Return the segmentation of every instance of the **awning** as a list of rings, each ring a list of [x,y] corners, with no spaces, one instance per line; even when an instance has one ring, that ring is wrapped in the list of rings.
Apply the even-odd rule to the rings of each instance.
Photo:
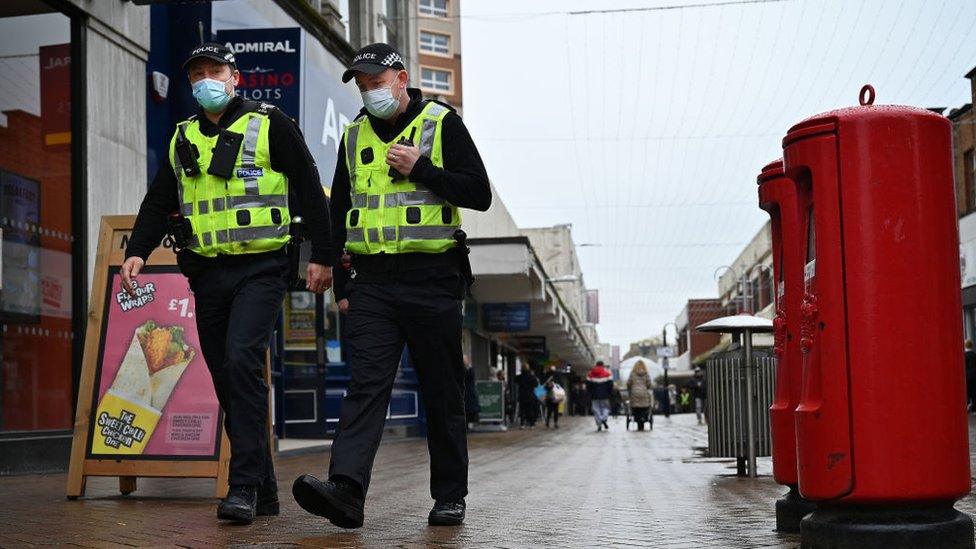
[[[571,364],[576,372],[586,372],[595,360],[595,353],[592,347],[596,342],[595,337],[580,322],[562,300],[547,276],[527,237],[514,237],[471,239],[467,241],[471,249],[470,256],[475,282],[471,292],[481,308],[484,304],[512,304],[513,311],[523,304],[527,304],[527,331],[520,326],[512,330],[488,330],[505,338],[517,336],[544,336],[551,357],[557,357]],[[478,310],[479,325],[483,325],[482,311]]]

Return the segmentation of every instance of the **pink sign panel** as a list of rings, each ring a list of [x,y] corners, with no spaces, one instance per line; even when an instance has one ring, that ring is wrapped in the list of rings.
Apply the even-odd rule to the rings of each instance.
[[[186,278],[173,267],[146,267],[138,277],[138,287],[134,297],[125,292],[117,269],[113,269],[109,282],[95,395],[96,406],[92,415],[89,455],[93,457],[127,455],[131,457],[165,459],[216,457],[219,443],[221,416],[211,377],[203,357],[196,329],[194,301]]]

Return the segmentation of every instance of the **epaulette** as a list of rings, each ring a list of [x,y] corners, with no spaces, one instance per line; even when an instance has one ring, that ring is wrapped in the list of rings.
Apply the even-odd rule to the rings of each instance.
[[[450,112],[456,113],[456,109],[452,106],[451,105],[439,100],[433,99],[427,99],[427,101],[436,103],[447,108]]]

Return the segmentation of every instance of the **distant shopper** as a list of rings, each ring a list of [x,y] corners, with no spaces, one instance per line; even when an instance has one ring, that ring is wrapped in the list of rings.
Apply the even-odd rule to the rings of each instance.
[[[684,386],[679,390],[678,398],[679,402],[679,408],[682,413],[686,413],[691,411],[692,407],[692,396],[690,391],[688,387]]]
[[[539,401],[534,392],[539,383],[538,379],[529,366],[524,365],[521,370],[520,374],[516,376],[516,383],[518,395],[519,419],[519,429],[534,428],[536,422],[538,418]]]
[[[695,406],[695,411],[699,426],[703,424],[703,416],[706,422],[707,420],[706,406],[707,402],[707,388],[704,373],[700,368],[695,368],[692,386],[692,390]]]
[[[620,414],[622,408],[623,402],[623,398],[621,392],[615,385],[611,391],[610,406],[611,412],[611,416],[615,418]]]
[[[576,400],[574,400],[574,406],[576,411],[576,415],[583,416],[588,415],[591,407],[591,398],[585,383],[581,381],[577,385],[577,390],[578,396]]]
[[[964,356],[965,362],[966,386],[967,391],[968,411],[976,411],[976,351],[974,351],[974,344],[972,340],[966,340]]]
[[[545,425],[548,429],[551,421],[554,428],[558,429],[559,407],[565,399],[566,395],[565,391],[562,386],[557,383],[555,379],[555,375],[551,375],[546,381],[544,385],[546,391],[544,399],[545,413]]]
[[[610,400],[613,389],[613,384],[611,372],[606,369],[602,361],[598,361],[588,374],[586,383],[592,404],[592,409],[598,432],[610,428],[607,422],[610,412]]]
[[[643,431],[645,423],[649,422],[650,414],[650,410],[653,403],[653,396],[651,391],[652,385],[646,366],[643,361],[638,360],[632,370],[627,382],[627,388],[630,399],[631,412],[637,425],[638,431]]]

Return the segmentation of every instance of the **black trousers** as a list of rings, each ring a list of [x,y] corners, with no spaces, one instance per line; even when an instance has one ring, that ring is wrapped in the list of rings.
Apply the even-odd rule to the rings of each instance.
[[[231,448],[229,483],[233,485],[257,485],[276,490],[275,473],[268,440],[268,390],[263,371],[270,340],[286,290],[287,257],[262,255],[250,261],[210,268],[193,275],[189,281],[195,300],[197,326],[204,357],[212,376],[216,393],[223,411]]]
[[[551,419],[553,421],[555,426],[558,426],[559,414],[559,402],[547,401],[545,403],[545,424],[548,428]]]
[[[467,452],[464,395],[464,370],[461,343],[463,281],[457,275],[445,278],[411,282],[395,281],[370,283],[357,280],[349,287],[347,327],[351,381],[342,403],[340,420],[331,451],[330,476],[344,476],[360,484],[365,494],[369,486],[373,463],[383,430],[391,393],[404,345],[408,347],[417,373],[428,426],[427,438],[431,471],[430,495],[437,501],[451,501],[463,498],[467,493],[468,456]]]

